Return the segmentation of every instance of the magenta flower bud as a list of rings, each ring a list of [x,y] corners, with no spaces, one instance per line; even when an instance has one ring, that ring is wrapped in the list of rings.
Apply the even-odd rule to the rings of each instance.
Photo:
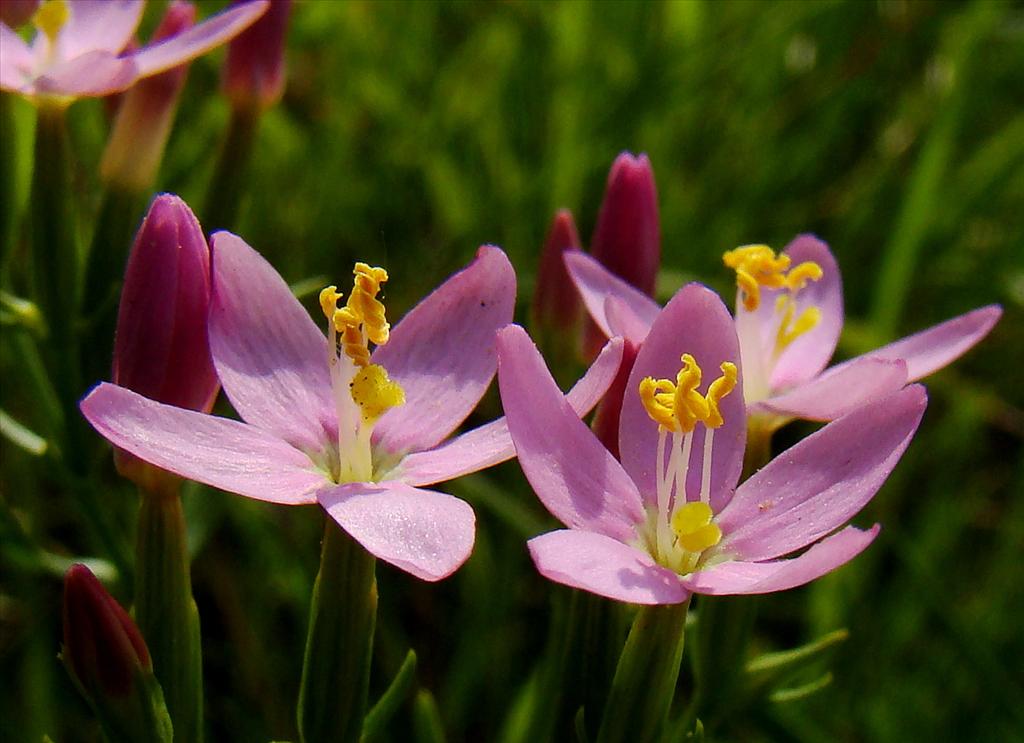
[[[210,298],[210,253],[199,222],[184,201],[172,194],[161,194],[155,198],[137,234],[128,259],[118,316],[113,367],[113,382],[163,403],[205,412],[211,407],[218,388],[218,381],[209,352],[206,327],[206,319]]]
[[[199,222],[186,204],[178,196],[163,194],[156,197],[138,231],[129,256],[118,314],[112,375],[114,382],[153,400],[194,410],[207,411],[212,407],[219,383],[210,355],[207,337],[206,318],[210,300],[210,253]],[[148,466],[118,450],[116,460],[120,473],[141,484]]]
[[[563,253],[568,250],[579,250],[581,246],[576,226],[570,210],[562,209],[556,213],[546,237],[539,263],[532,308],[534,324],[540,327],[563,331],[569,330],[577,324],[581,311],[581,300],[573,284],[563,261]]]
[[[104,180],[134,192],[147,191],[156,177],[176,113],[179,97],[187,76],[188,62],[154,76],[141,80],[124,93],[118,109],[116,118],[101,161],[101,174]],[[195,25],[196,7],[186,0],[173,0],[150,41],[156,43],[178,36]]]
[[[625,152],[618,156],[612,166],[590,246],[590,253],[613,273],[653,297],[656,277],[660,264],[660,231],[656,189],[652,168],[645,153],[638,156]]]
[[[39,0],[0,0],[0,22],[13,29],[18,27],[28,22],[35,13],[39,5]]]
[[[285,69],[284,48],[292,0],[271,0],[270,7],[260,19],[230,43],[223,76],[223,89],[234,108],[262,110],[270,107],[280,100],[285,87]]]
[[[150,656],[143,637],[128,614],[110,595],[99,581],[85,565],[75,564],[66,572],[64,588],[63,627],[63,657],[69,670],[88,696],[114,698],[127,696],[132,688],[134,678],[139,671],[152,673]]]

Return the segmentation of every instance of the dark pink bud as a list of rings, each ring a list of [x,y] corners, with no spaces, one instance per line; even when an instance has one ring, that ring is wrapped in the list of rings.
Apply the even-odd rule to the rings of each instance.
[[[133,191],[147,191],[155,180],[176,112],[179,98],[187,77],[188,65],[184,64],[160,74],[141,80],[121,95],[114,124],[101,160],[101,174],[105,181]],[[156,42],[174,37],[195,25],[196,7],[185,0],[173,0],[153,35],[152,41]]]
[[[89,569],[81,564],[75,564],[66,573],[64,587],[63,625],[64,659],[76,679],[90,697],[125,697],[133,688],[135,676],[139,671],[152,672],[150,656],[143,637],[128,614],[109,594]]]
[[[565,208],[557,212],[549,229],[541,254],[533,300],[533,317],[535,324],[551,329],[566,330],[575,326],[580,316],[581,302],[562,259],[564,251],[580,249],[581,245],[571,212]]]
[[[9,27],[14,29],[30,21],[39,6],[39,0],[0,0],[0,21]]]
[[[591,254],[613,273],[653,297],[660,262],[660,229],[655,182],[652,168],[646,154],[636,156],[624,151],[616,159],[611,168],[590,247]],[[595,324],[588,320],[584,332],[584,357],[593,358],[606,340]]]
[[[590,253],[612,272],[648,294],[653,295],[657,273],[660,265],[660,231],[655,182],[650,162],[645,154],[637,156],[624,152],[618,156],[612,166],[590,246]]]
[[[270,0],[270,6],[264,15],[245,31],[230,42],[223,77],[223,90],[235,108],[263,110],[273,105],[282,97],[285,84],[285,69],[284,48],[292,0]]]
[[[211,287],[209,250],[200,225],[190,208],[178,196],[163,194],[155,198],[137,234],[129,256],[119,309],[114,354],[113,381],[152,399],[180,407],[204,411],[211,407],[218,388],[218,381],[209,352],[206,323]]]
[[[619,459],[619,423],[624,396],[630,375],[640,347],[626,340],[623,347],[623,355],[617,375],[609,387],[596,412],[592,425],[592,429],[597,437],[614,457]]]

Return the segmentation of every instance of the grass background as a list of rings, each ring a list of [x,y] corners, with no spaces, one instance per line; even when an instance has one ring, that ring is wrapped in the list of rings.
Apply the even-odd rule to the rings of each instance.
[[[692,277],[732,294],[720,254],[741,243],[764,242],[780,247],[798,232],[812,231],[830,243],[844,272],[847,320],[839,354],[848,356],[981,305],[999,301],[1006,313],[987,342],[928,381],[931,403],[918,437],[890,481],[857,522],[882,521],[883,533],[865,556],[816,584],[762,602],[756,648],[778,650],[845,626],[851,637],[828,659],[833,683],[806,700],[764,704],[717,727],[713,739],[815,741],[1010,740],[1024,737],[1024,579],[1024,321],[1024,8],[1017,2],[583,2],[407,3],[297,1],[289,41],[289,85],[285,100],[262,121],[240,233],[290,280],[343,281],[356,258],[389,267],[389,312],[395,319],[485,242],[507,250],[520,276],[520,318],[525,319],[539,247],[555,208],[572,208],[585,241],[592,230],[609,165],[621,149],[648,153],[655,169],[662,223],[665,295]],[[438,586],[426,586],[382,564],[374,690],[382,689],[411,645],[420,655],[419,683],[434,693],[450,741],[494,740],[545,639],[552,587],[535,575],[522,541],[552,525],[513,463],[450,485],[476,507],[480,524],[476,552],[461,572]],[[272,507],[193,486],[187,498],[196,592],[203,623],[210,740],[295,740],[293,709],[321,527],[318,509]],[[107,558],[90,539],[47,464],[3,442],[0,661],[7,691],[0,698],[4,740],[94,740],[98,735],[59,664],[61,572],[69,557]],[[229,110],[217,93],[219,56],[194,63],[158,186],[201,206]],[[70,111],[82,197],[97,202],[96,167],[108,124],[101,102],[78,102]],[[2,344],[3,408],[31,427],[36,413],[9,329]],[[114,477],[97,442],[98,477],[108,484],[103,503],[130,546],[136,496]],[[14,130],[1,137],[29,168],[32,111],[18,107]],[[132,582],[112,574],[108,585],[127,605]],[[812,429],[795,427],[776,439],[780,447]],[[478,418],[496,415],[499,404],[492,393]],[[154,2],[145,21],[152,28],[162,5]],[[416,732],[399,721],[395,738]]]

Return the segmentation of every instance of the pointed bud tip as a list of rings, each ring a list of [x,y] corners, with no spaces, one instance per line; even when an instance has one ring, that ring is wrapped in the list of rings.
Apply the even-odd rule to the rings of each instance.
[[[69,668],[87,693],[95,695],[123,696],[130,688],[136,670],[152,671],[150,655],[141,634],[128,614],[105,589],[102,584],[85,565],[79,563],[71,566],[65,575],[64,588],[63,626],[64,656]]]

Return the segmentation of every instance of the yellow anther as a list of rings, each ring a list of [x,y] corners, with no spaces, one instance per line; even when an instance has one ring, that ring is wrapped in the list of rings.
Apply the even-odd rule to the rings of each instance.
[[[358,262],[354,269],[354,284],[345,306],[338,309],[337,304],[341,297],[334,286],[326,287],[320,294],[321,308],[340,336],[340,341],[343,351],[358,366],[365,366],[369,363],[370,353],[367,342],[383,345],[388,342],[390,327],[386,320],[384,305],[376,297],[380,290],[380,286],[389,279],[385,269]]]
[[[357,367],[366,367],[370,362],[370,352],[361,332],[358,325],[343,325],[340,334],[340,341],[343,351],[353,362]]]
[[[723,375],[711,383],[706,397],[708,412],[704,422],[708,428],[716,428],[723,425],[724,421],[719,409],[720,400],[731,393],[736,385],[738,373],[737,367],[732,362],[723,362],[720,367]]]
[[[756,310],[760,303],[760,289],[756,279],[744,270],[737,267],[736,272],[737,284],[743,294],[743,300],[744,308],[748,311]]]
[[[70,18],[70,11],[67,0],[45,0],[40,6],[32,18],[32,23],[54,43],[60,31]]]
[[[683,354],[681,358],[682,366],[674,382],[667,379],[656,380],[650,377],[644,378],[639,385],[640,398],[648,415],[663,428],[668,431],[690,433],[699,421],[713,428],[721,426],[723,422],[717,403],[735,387],[737,376],[737,367],[728,361],[720,365],[724,376],[711,383],[707,396],[703,396],[697,391],[702,379],[702,370],[690,354]]]
[[[350,386],[352,398],[360,408],[363,420],[368,423],[373,423],[383,415],[387,410],[405,403],[404,389],[396,382],[389,378],[386,371],[381,365],[371,364],[363,367],[355,376]]]
[[[737,285],[742,292],[744,308],[748,311],[756,310],[760,303],[760,286],[777,289],[786,287],[792,295],[804,288],[808,281],[818,281],[824,274],[819,264],[812,261],[803,262],[790,270],[791,259],[786,255],[778,255],[766,245],[750,245],[740,247],[723,254],[723,261],[726,266],[735,270],[737,277]]]
[[[683,354],[681,358],[682,366],[677,376],[673,404],[675,416],[681,430],[685,432],[692,431],[696,423],[706,418],[708,406],[704,397],[697,390],[702,380],[702,371],[691,354]]]
[[[337,309],[337,304],[343,295],[338,292],[335,285],[326,286],[320,293],[319,300],[321,308],[326,318],[333,321],[334,315]]]
[[[656,380],[651,377],[642,378],[639,388],[641,401],[648,414],[654,421],[667,430],[675,430],[676,422],[673,411],[674,385],[670,380]]]
[[[713,513],[709,505],[701,501],[684,503],[677,508],[671,519],[671,527],[677,538],[680,545],[689,552],[699,553],[717,544],[721,538],[721,531],[717,524],[712,523]]]
[[[823,270],[818,263],[811,261],[806,261],[791,269],[786,276],[786,284],[790,291],[795,293],[804,288],[809,281],[817,281],[821,279],[823,275]]]

